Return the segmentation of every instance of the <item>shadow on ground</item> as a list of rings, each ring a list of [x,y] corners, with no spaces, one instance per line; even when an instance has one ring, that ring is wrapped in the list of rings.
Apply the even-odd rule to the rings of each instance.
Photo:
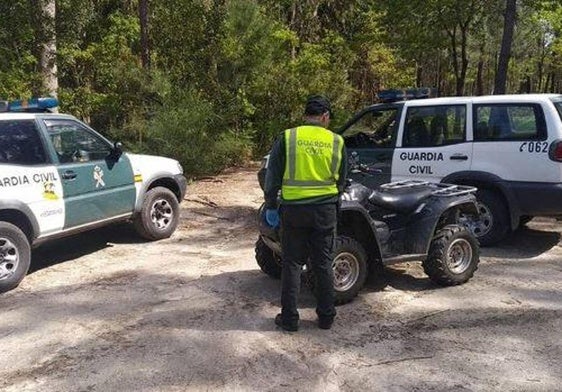
[[[208,207],[197,206],[182,210],[182,218],[178,227],[188,227],[188,229],[177,233],[175,236],[178,241],[188,241],[195,242],[199,245],[210,245],[227,240],[232,240],[238,237],[255,240],[253,236],[249,237],[245,234],[256,227],[256,209],[248,206]],[[112,246],[112,244],[141,244],[147,242],[136,233],[132,224],[124,223],[107,226],[49,242],[33,250],[30,274],[48,267],[84,256]],[[216,219],[216,223],[207,232],[208,222],[193,221],[201,217],[212,220]],[[189,230],[193,228],[205,228],[205,232],[193,232]],[[241,246],[246,244],[240,242]]]
[[[490,247],[485,247],[481,248],[481,256],[486,257],[492,257],[514,259],[520,259],[537,257],[551,249],[560,242],[561,234],[555,231],[539,230],[527,227],[521,227],[510,235],[503,241],[496,246]]]
[[[48,267],[84,256],[112,246],[112,244],[138,244],[147,242],[138,236],[130,224],[118,224],[97,229],[49,242],[37,248],[32,251],[32,261],[29,272],[30,274]]]
[[[488,371],[490,364],[486,361],[491,345],[510,353],[494,367],[511,366],[523,354],[532,356],[534,361],[539,361],[543,373],[558,374],[555,358],[562,353],[554,338],[544,341],[545,331],[554,326],[561,326],[562,312],[558,310],[490,308],[453,309],[400,322],[383,313],[372,319],[364,314],[370,305],[360,299],[339,309],[338,321],[332,332],[321,332],[306,320],[297,336],[275,331],[271,317],[278,306],[279,281],[271,280],[256,269],[211,275],[189,280],[172,275],[149,273],[145,271],[127,271],[84,283],[47,289],[32,293],[14,291],[0,298],[0,306],[7,315],[0,324],[0,336],[6,346],[35,334],[47,334],[31,344],[22,344],[19,350],[33,357],[47,348],[49,353],[30,366],[15,370],[0,370],[0,388],[19,382],[49,379],[56,384],[44,384],[60,390],[133,390],[133,385],[163,389],[167,386],[216,388],[230,385],[234,388],[266,389],[272,386],[306,387],[308,383],[320,382],[330,371],[330,356],[344,350],[348,356],[358,355],[361,360],[353,372],[366,376],[374,371],[370,367],[387,365],[397,358],[396,367],[380,367],[376,370],[396,376],[403,370],[401,357],[426,360],[430,369],[464,370],[464,355],[471,355],[471,373]],[[70,345],[50,342],[48,332],[68,325],[75,327],[75,334]],[[301,308],[313,306],[310,294],[303,293]],[[408,386],[421,385],[406,374],[401,383]],[[503,341],[518,341],[520,347],[505,349]],[[343,371],[340,381],[354,380]],[[283,375],[290,371],[295,377],[289,380]],[[529,328],[542,333],[528,334]],[[351,366],[338,361],[340,367]]]

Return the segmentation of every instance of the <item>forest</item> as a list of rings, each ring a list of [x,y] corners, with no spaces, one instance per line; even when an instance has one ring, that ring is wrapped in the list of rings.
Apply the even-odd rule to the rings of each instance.
[[[514,0],[144,0],[6,0],[0,2],[0,100],[52,95],[60,99],[60,112],[74,114],[111,139],[123,142],[127,150],[173,157],[181,161],[189,177],[208,175],[262,155],[282,130],[300,123],[304,103],[309,94],[323,94],[330,98],[335,109],[334,129],[345,122],[356,110],[377,102],[377,92],[391,88],[432,87],[442,96],[562,92],[562,1]]]

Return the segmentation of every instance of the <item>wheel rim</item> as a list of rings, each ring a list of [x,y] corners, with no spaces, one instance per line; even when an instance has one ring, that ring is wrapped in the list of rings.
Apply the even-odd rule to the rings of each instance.
[[[474,217],[469,217],[463,214],[459,216],[458,222],[466,227],[478,238],[482,237],[489,233],[492,228],[493,224],[493,216],[489,207],[484,204],[480,202],[477,202],[477,206],[479,214],[479,218],[474,220]]]
[[[359,276],[360,265],[356,256],[348,252],[344,252],[337,255],[332,264],[334,279],[334,287],[336,291],[347,291],[356,283]]]
[[[462,238],[458,238],[451,243],[447,251],[446,258],[446,262],[449,269],[452,273],[459,274],[465,272],[468,268],[471,262],[473,253],[471,244],[466,240]]]
[[[20,258],[18,249],[10,240],[6,238],[0,237],[0,280],[8,279],[15,273],[18,267]]]
[[[172,224],[173,218],[173,209],[171,204],[165,199],[157,199],[153,204],[151,210],[151,219],[155,227],[160,230],[164,230],[168,228]]]

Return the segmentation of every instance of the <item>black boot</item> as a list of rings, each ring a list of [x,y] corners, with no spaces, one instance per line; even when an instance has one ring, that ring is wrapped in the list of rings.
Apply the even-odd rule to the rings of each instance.
[[[281,314],[278,314],[275,318],[275,324],[285,330],[293,332],[298,331],[298,321],[293,323],[286,323],[284,322]]]
[[[329,330],[332,326],[334,321],[334,318],[332,317],[323,317],[318,319],[318,327],[321,329]]]

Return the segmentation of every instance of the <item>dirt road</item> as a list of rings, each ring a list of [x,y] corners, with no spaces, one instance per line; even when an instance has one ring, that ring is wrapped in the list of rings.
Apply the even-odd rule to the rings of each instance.
[[[191,185],[183,205],[181,226],[171,239],[155,243],[140,242],[128,226],[109,228],[60,241],[34,251],[34,269],[17,290],[0,296],[0,391],[117,391],[252,390],[353,391],[357,390],[400,391],[562,391],[562,272],[561,225],[554,220],[536,219],[498,247],[483,249],[482,263],[473,280],[460,287],[440,288],[430,283],[417,263],[407,263],[387,270],[384,277],[371,283],[353,303],[339,307],[338,319],[332,331],[318,330],[315,325],[314,302],[305,289],[302,296],[301,331],[292,334],[276,330],[272,321],[279,308],[280,282],[268,278],[256,268],[253,247],[256,237],[254,218],[262,197],[252,167]]]

